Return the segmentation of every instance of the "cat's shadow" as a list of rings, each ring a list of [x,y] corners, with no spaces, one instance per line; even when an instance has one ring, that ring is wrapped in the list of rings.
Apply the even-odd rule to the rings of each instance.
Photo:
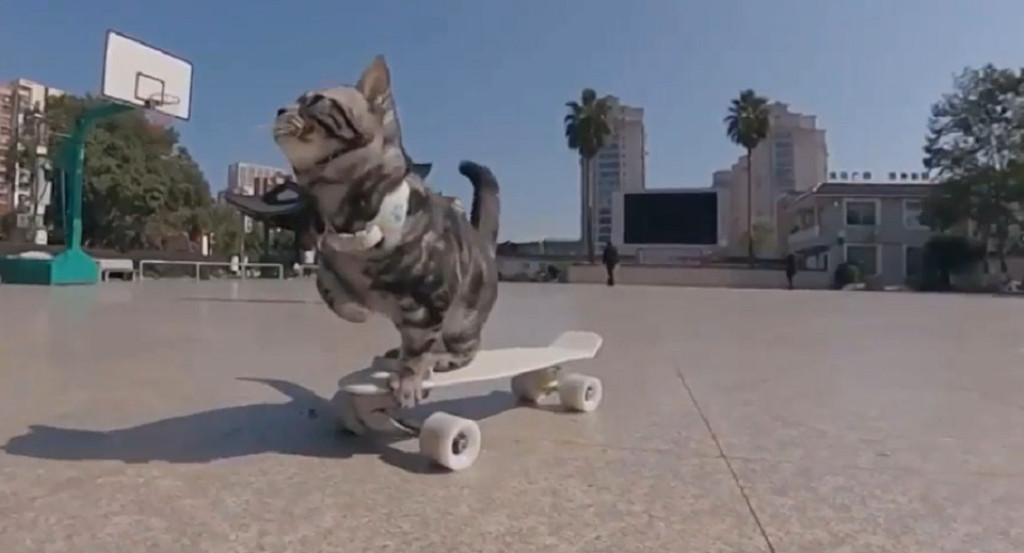
[[[424,473],[439,472],[427,458],[394,447],[400,438],[383,436],[357,437],[337,431],[330,401],[298,384],[284,380],[242,377],[237,380],[264,384],[285,395],[290,400],[284,403],[259,403],[214,409],[145,423],[134,426],[103,431],[33,425],[24,434],[11,438],[1,449],[8,454],[52,460],[118,460],[127,463],[158,461],[173,463],[203,463],[265,453],[344,459],[357,455],[377,455],[384,462],[411,472]],[[516,407],[515,397],[509,392],[496,391],[486,395],[462,399],[431,402],[417,409],[429,412],[440,410],[479,421]]]

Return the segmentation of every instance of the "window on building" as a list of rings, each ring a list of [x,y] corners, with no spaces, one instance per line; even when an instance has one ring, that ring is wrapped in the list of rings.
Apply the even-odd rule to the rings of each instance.
[[[876,244],[848,244],[845,246],[847,262],[857,265],[860,269],[863,276],[867,277],[878,276],[880,272],[880,246]]]
[[[802,229],[809,228],[817,225],[817,217],[815,211],[812,209],[800,209],[797,214],[797,225]]]
[[[600,216],[598,220],[599,224],[607,225],[611,225],[611,217],[607,216]]]
[[[924,248],[921,246],[908,246],[904,248],[904,276],[910,278],[918,277],[923,272],[923,260]]]
[[[611,209],[609,208],[603,207],[599,209],[599,215],[610,215],[611,213]]]
[[[922,213],[923,205],[922,200],[918,199],[908,199],[903,201],[903,223],[905,228],[912,229],[923,229],[928,227],[920,222],[920,218]]]
[[[847,200],[845,203],[845,219],[847,225],[856,226],[876,226],[878,219],[878,202],[874,200]]]
[[[819,270],[824,271],[829,269],[828,263],[829,257],[829,253],[820,253],[813,255],[808,255],[803,258],[804,269],[809,270]]]

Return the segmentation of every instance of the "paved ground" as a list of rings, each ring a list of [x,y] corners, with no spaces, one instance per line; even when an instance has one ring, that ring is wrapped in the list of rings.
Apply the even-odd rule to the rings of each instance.
[[[316,303],[309,281],[230,283],[145,282],[80,289],[0,288],[0,498],[0,551],[16,553],[421,551],[426,552],[834,552],[1021,553],[1024,542],[1024,301],[989,297],[506,284],[487,338],[487,346],[541,344],[570,327],[595,330],[607,338],[601,355],[578,369],[604,378],[607,397],[600,412],[585,416],[515,408],[501,385],[452,390],[440,399],[450,411],[483,419],[484,450],[476,466],[460,474],[439,474],[413,452],[413,442],[386,445],[334,436],[323,406],[339,377],[395,343],[387,324],[345,325]]]

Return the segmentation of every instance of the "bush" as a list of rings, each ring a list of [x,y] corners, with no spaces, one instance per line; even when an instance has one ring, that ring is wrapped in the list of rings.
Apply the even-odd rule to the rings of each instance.
[[[967,273],[974,269],[985,258],[985,251],[982,245],[966,237],[955,235],[936,235],[929,239],[924,246],[923,257],[923,269],[919,285],[919,289],[923,291],[939,291],[952,289],[951,276]]]
[[[861,278],[861,272],[858,266],[852,263],[847,262],[845,263],[840,263],[836,268],[833,275],[833,287],[836,289],[841,289],[850,284],[860,282]]]

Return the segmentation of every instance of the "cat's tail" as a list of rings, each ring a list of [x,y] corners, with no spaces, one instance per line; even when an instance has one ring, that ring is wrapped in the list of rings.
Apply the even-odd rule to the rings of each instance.
[[[499,186],[495,177],[488,167],[469,161],[462,161],[459,165],[459,172],[470,180],[474,189],[470,219],[471,223],[481,234],[489,239],[492,244],[496,244],[498,236],[500,211]]]

